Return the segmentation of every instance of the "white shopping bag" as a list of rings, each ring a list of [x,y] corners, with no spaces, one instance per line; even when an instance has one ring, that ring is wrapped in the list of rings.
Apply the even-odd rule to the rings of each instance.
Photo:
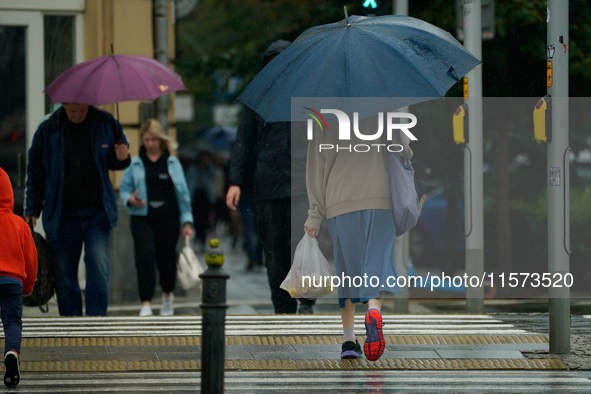
[[[184,239],[186,243],[181,252],[178,259],[177,276],[179,283],[184,290],[189,290],[198,287],[202,281],[199,275],[203,273],[204,271],[195,253],[190,245],[189,236]]]
[[[318,245],[317,239],[305,234],[297,246],[292,266],[287,276],[279,287],[289,292],[292,298],[318,298],[331,293],[335,290],[331,285],[331,274],[327,260],[323,255]]]

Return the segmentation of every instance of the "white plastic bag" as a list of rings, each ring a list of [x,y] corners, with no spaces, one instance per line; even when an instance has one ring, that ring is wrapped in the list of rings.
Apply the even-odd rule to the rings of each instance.
[[[327,260],[323,255],[318,245],[317,239],[305,234],[297,246],[292,266],[287,276],[279,287],[289,292],[292,298],[318,298],[331,293],[335,290],[331,285],[331,274]]]
[[[204,271],[195,253],[190,245],[189,236],[184,239],[186,243],[179,256],[177,271],[177,277],[181,287],[185,290],[189,290],[198,287],[202,281],[199,275],[203,273]]]

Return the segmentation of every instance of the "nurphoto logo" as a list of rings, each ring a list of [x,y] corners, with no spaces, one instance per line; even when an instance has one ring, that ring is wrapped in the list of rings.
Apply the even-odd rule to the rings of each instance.
[[[409,139],[414,141],[419,140],[408,130],[417,124],[417,118],[413,114],[402,112],[389,112],[385,113],[386,123],[384,128],[384,112],[379,112],[377,115],[378,123],[376,132],[372,134],[363,134],[359,128],[359,112],[353,112],[353,122],[351,123],[349,116],[343,111],[336,109],[321,109],[320,112],[308,107],[303,107],[311,112],[306,112],[312,119],[307,119],[307,139],[312,141],[313,137],[314,121],[318,124],[321,132],[330,132],[326,121],[322,114],[332,114],[336,116],[338,121],[338,137],[339,141],[351,141],[351,124],[353,127],[353,132],[356,138],[363,141],[374,141],[379,140],[386,129],[386,138],[389,142],[393,140],[394,130],[398,129],[406,135]],[[367,152],[375,148],[379,152],[381,148],[385,148],[390,152],[399,152],[403,150],[402,145],[397,143],[389,144],[376,143],[372,144],[363,144],[349,145],[319,144],[319,151],[336,149],[336,151],[345,150],[359,152]],[[409,119],[411,123],[399,123],[401,119]]]

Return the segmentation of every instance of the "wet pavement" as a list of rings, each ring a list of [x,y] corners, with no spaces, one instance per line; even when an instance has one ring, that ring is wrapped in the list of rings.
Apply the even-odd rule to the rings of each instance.
[[[372,393],[376,394],[389,393],[412,393],[416,394],[441,393],[468,393],[473,394],[496,393],[508,393],[573,394],[590,392],[590,374],[582,372],[536,371],[532,372],[512,371],[453,371],[453,375],[447,371],[281,371],[270,373],[266,371],[226,371],[224,388],[226,393],[259,393],[263,394],[290,393]],[[199,372],[146,372],[104,373],[42,373],[26,375],[17,389],[5,390],[5,392],[34,393],[86,393],[109,392],[154,393],[195,393],[200,391],[201,376]]]
[[[591,314],[577,314],[572,317],[571,355],[548,354],[548,317],[543,300],[486,300],[486,309],[501,312],[478,315],[465,314],[463,301],[456,299],[410,300],[410,314],[395,315],[393,299],[384,303],[386,350],[379,362],[360,360],[340,360],[341,328],[337,300],[333,298],[319,299],[315,308],[315,315],[274,315],[264,269],[245,271],[246,259],[242,251],[225,247],[226,263],[223,268],[232,276],[228,283],[228,315],[226,329],[226,391],[266,393],[285,392],[431,392],[436,393],[455,392],[591,393]],[[138,318],[139,302],[110,305],[108,318],[58,318],[55,300],[50,305],[50,312],[42,315],[37,308],[25,308],[22,360],[23,377],[18,392],[93,392],[100,391],[167,392],[197,392],[200,384],[201,334],[200,293],[196,290],[175,295],[175,316]],[[359,307],[356,322],[358,341],[364,341],[363,312]],[[585,301],[576,301],[578,312],[585,313],[590,306]],[[157,315],[160,306],[156,301],[154,310]],[[222,247],[229,241],[222,239]]]

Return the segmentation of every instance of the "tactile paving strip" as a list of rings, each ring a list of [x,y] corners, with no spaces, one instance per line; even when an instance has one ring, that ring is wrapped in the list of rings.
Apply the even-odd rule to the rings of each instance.
[[[409,335],[401,336],[385,335],[384,337],[386,344],[395,345],[462,345],[495,344],[519,344],[548,343],[547,339],[542,335],[497,335],[475,336],[423,335]],[[341,344],[343,337],[329,336],[244,336],[240,337],[226,337],[226,344],[231,345],[306,345]],[[364,340],[364,336],[357,336],[357,340],[361,342]]]
[[[93,338],[89,337],[77,338],[22,338],[22,347],[49,347],[72,346],[180,346],[201,345],[201,337],[184,336],[186,337],[103,337]],[[384,337],[386,344],[395,345],[452,345],[505,344],[520,344],[549,343],[543,335],[488,335],[480,336],[476,335],[466,336],[434,335],[410,335],[400,336],[386,335]],[[342,337],[332,336],[228,336],[225,341],[226,345],[298,345],[341,344]],[[363,342],[364,336],[357,336],[358,341]],[[4,345],[3,338],[0,342],[0,346]]]
[[[187,336],[185,337],[87,337],[65,338],[22,338],[21,347],[50,347],[73,346],[184,346],[201,345],[201,337],[193,337]],[[0,342],[0,346],[4,345],[3,338]]]
[[[566,369],[565,365],[558,359],[537,359],[533,360],[521,359],[382,359],[372,362],[364,359],[348,360],[334,360],[226,360],[226,369],[249,370],[263,369],[268,370],[293,369],[300,370],[365,369],[408,370],[466,370],[471,369],[476,370],[503,369],[522,370],[526,369],[547,370]]]
[[[392,370],[534,370],[564,370],[568,368],[558,359],[414,359],[383,359],[373,362],[364,359],[350,360],[225,360],[225,370],[365,370],[369,369]],[[46,362],[21,362],[21,370],[28,372],[117,372],[160,371],[164,370],[175,371],[200,371],[202,362],[196,360],[184,361],[88,361]]]
[[[422,359],[398,358],[396,359],[383,359],[373,362],[364,359],[350,360],[226,360],[225,365],[226,370],[341,370],[364,369],[403,370],[561,370],[568,369],[559,359]],[[35,372],[116,372],[169,370],[170,371],[198,371],[202,368],[200,360],[147,361],[123,360],[79,360],[77,361],[22,361],[21,366],[22,371]],[[49,347],[120,346],[196,346],[201,345],[201,338],[193,336],[181,337],[128,337],[68,338],[23,338],[23,348]],[[385,336],[386,343],[392,345],[480,345],[511,344],[530,344],[549,343],[543,335],[489,335],[479,336],[427,335],[417,335],[395,336]],[[340,345],[343,338],[335,336],[228,336],[225,341],[227,346],[246,345]],[[361,343],[365,339],[359,335],[358,339]],[[1,362],[0,370],[4,368]]]

